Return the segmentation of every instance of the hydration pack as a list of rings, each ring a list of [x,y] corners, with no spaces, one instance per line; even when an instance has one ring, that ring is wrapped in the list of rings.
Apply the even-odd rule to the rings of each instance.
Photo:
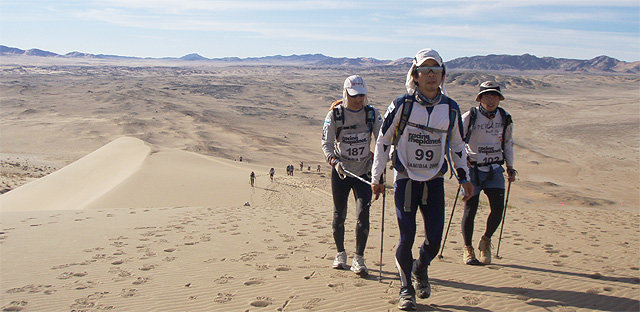
[[[513,123],[511,115],[507,114],[503,108],[499,107],[497,109],[500,115],[503,122],[503,130],[501,140],[501,148],[504,154],[504,146],[505,142],[504,137],[508,126]],[[464,137],[464,142],[468,144],[470,140],[472,130],[477,118],[479,110],[477,107],[472,107],[470,110],[470,118],[466,134]],[[502,164],[503,160],[502,162],[496,162]]]
[[[342,104],[344,100],[340,99],[332,103],[331,108],[333,112],[333,116],[337,126],[336,129],[336,139],[339,135],[343,129],[354,129],[358,125],[347,126],[349,127],[344,127],[344,107]],[[375,111],[373,107],[369,105],[365,105],[364,107],[366,115],[365,121],[367,125],[369,134],[373,131],[373,127],[375,120]]]
[[[394,146],[394,150],[391,156],[392,166],[393,169],[399,172],[403,172],[406,170],[397,157],[397,144],[407,125],[413,106],[414,100],[414,96],[407,96],[405,98],[401,114],[400,120],[392,138],[392,145]],[[447,105],[449,105],[449,125],[447,130],[447,134],[445,146],[445,152],[446,158],[440,172],[443,176],[449,168],[447,167],[451,167],[451,174],[456,176],[458,178],[453,166],[450,156],[449,142],[451,134],[459,113],[459,109],[452,108],[450,104],[451,99],[447,97]]]

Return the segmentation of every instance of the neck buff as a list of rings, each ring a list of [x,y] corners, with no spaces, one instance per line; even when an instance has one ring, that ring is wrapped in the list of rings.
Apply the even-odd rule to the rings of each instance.
[[[438,95],[433,99],[429,99],[423,95],[417,90],[415,91],[416,97],[416,101],[422,105],[427,106],[431,106],[435,105],[439,103],[441,99],[443,94],[442,92],[438,92]]]
[[[479,111],[485,116],[490,119],[493,119],[495,116],[497,112],[497,109],[492,112],[487,111],[482,105],[479,105]]]

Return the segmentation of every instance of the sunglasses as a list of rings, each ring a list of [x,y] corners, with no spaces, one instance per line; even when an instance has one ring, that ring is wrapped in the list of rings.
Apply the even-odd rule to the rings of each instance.
[[[428,74],[429,72],[433,72],[434,74],[438,74],[442,73],[443,69],[443,67],[439,66],[419,66],[421,67],[417,67],[416,70],[419,73]]]
[[[355,98],[356,97],[363,97],[366,95],[364,94],[359,94],[355,95],[351,96],[353,95],[349,95],[349,97]]]

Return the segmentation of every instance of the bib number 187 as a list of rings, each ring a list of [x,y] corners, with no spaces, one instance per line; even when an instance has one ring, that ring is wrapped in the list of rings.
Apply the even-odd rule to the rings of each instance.
[[[357,148],[348,148],[347,150],[347,154],[350,156],[359,156],[363,154],[365,147],[361,147]]]

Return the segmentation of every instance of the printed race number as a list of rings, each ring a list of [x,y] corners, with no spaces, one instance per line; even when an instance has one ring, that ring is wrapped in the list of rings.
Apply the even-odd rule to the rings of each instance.
[[[432,150],[426,150],[419,149],[415,150],[415,159],[419,161],[423,159],[426,159],[426,161],[430,161],[433,159],[434,153]]]
[[[364,153],[365,147],[363,146],[364,147],[360,147],[348,148],[346,151],[348,155],[354,157],[362,155]]]
[[[484,157],[481,163],[485,164],[494,163],[500,162],[502,159],[502,157],[498,156],[494,157]]]

